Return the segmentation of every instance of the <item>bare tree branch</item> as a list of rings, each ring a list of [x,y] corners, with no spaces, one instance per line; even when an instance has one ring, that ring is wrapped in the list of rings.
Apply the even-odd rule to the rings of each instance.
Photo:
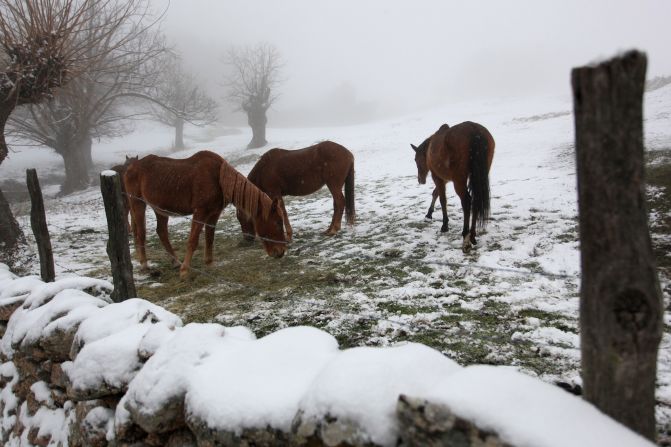
[[[135,33],[127,34],[125,38],[116,38],[119,29],[127,27],[130,23],[141,24],[148,11],[147,3],[140,0],[0,0],[0,164],[6,158],[8,151],[5,139],[5,123],[16,106],[24,104],[34,104],[52,98],[55,89],[63,86],[70,80],[81,76],[117,49],[129,45]],[[105,20],[96,20],[100,11],[105,11]],[[137,25],[148,29],[151,24]]]
[[[128,98],[139,98],[146,99],[160,72],[160,66],[153,62],[167,50],[163,38],[151,26],[154,22],[148,14],[148,0],[132,0],[120,7],[125,14],[121,21],[119,5],[111,0],[100,1],[88,9],[86,24],[72,40],[74,46],[88,41],[83,57],[88,63],[78,66],[78,71],[70,75],[69,82],[52,93],[40,104],[30,104],[20,109],[10,118],[9,125],[14,134],[24,139],[40,143],[52,148],[65,159],[66,179],[62,189],[63,193],[88,185],[88,170],[91,166],[91,147],[93,139],[118,136],[131,131],[127,120],[138,113],[128,102]],[[111,23],[118,25],[113,30],[107,26]]]

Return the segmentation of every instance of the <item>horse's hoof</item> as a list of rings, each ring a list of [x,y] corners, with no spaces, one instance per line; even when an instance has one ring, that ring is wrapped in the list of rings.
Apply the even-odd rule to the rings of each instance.
[[[462,249],[463,253],[468,253],[471,251],[472,247],[471,241],[469,236],[467,236],[463,238]]]
[[[424,219],[428,221],[432,221],[432,216],[431,216],[427,214],[424,218]]]
[[[326,236],[334,236],[337,232],[336,230],[332,230],[330,229],[322,233]]]
[[[442,226],[440,231],[443,233],[447,232],[448,231],[448,227],[446,226]]]
[[[179,273],[180,279],[181,281],[187,280],[189,276],[189,272],[188,269],[180,269],[180,275]]]

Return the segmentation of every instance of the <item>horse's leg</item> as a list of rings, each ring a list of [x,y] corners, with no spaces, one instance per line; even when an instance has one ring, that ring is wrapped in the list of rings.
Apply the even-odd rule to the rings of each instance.
[[[342,189],[342,183],[339,187],[333,184],[327,184],[328,187],[333,197],[334,211],[331,224],[329,228],[325,233],[327,235],[334,235],[340,230],[342,218],[345,206],[345,199],[341,189]]]
[[[469,221],[471,210],[471,197],[468,191],[466,180],[462,179],[455,179],[454,186],[455,191],[460,198],[464,217],[462,236],[463,240],[462,245],[462,251],[465,253],[469,252],[472,246],[470,238]]]
[[[470,241],[472,245],[477,245],[476,236],[476,216],[475,213],[472,217],[472,222],[470,230]]]
[[[180,269],[180,278],[185,280],[188,276],[191,260],[199,242],[199,237],[204,225],[203,224],[206,217],[201,211],[197,210],[193,213],[192,224],[190,235],[187,243],[187,247],[185,257]]]
[[[435,187],[432,193],[432,200],[430,206],[426,215],[425,218],[430,220],[432,219],[432,215],[435,209],[435,203],[438,197],[438,189],[436,188]]]
[[[279,196],[279,201],[283,214],[283,220],[286,232],[286,237],[288,242],[292,242],[292,236],[293,232],[289,220],[284,201],[282,196]]]
[[[147,271],[148,269],[145,242],[146,244],[146,220],[145,218],[146,204],[142,201],[138,199],[133,201],[131,205],[132,220],[131,220],[134,225],[134,236],[136,252],[138,256],[142,271]]]
[[[170,242],[168,232],[168,223],[169,217],[163,214],[155,212],[157,224],[156,231],[163,246],[170,256],[171,257],[172,265],[174,268],[180,267],[181,264],[178,259]]]
[[[446,183],[441,179],[436,176],[432,173],[432,177],[436,186],[438,193],[440,201],[442,214],[442,221],[441,232],[448,232],[448,217],[447,213],[446,192]]]
[[[213,245],[215,233],[216,224],[222,211],[220,210],[214,212],[210,215],[206,221],[205,234],[206,243],[205,254],[205,264],[209,266],[213,261]]]

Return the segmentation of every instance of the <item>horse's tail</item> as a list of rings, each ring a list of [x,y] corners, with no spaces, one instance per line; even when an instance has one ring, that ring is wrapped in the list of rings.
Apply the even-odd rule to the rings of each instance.
[[[344,187],[344,191],[346,206],[345,208],[346,220],[348,224],[353,225],[355,221],[355,193],[354,180],[355,178],[354,163],[353,160],[350,167],[346,178]]]
[[[472,135],[470,142],[469,164],[470,174],[468,185],[468,189],[472,199],[472,211],[473,217],[479,228],[482,229],[486,226],[486,222],[489,218],[490,214],[490,190],[488,173],[489,169],[488,160],[488,151],[494,148],[488,148],[488,141],[486,137],[483,133],[478,131]]]

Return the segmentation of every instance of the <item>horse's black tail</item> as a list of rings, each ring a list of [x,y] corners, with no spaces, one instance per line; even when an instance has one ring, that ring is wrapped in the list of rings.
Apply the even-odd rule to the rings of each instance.
[[[353,160],[351,165],[346,178],[344,187],[345,203],[346,204],[345,208],[346,220],[348,224],[353,225],[355,222],[355,204],[354,181],[354,164]]]
[[[471,206],[473,218],[479,229],[483,229],[490,215],[490,190],[488,174],[489,169],[488,162],[488,151],[494,148],[488,148],[488,141],[485,135],[480,132],[476,132],[471,136],[469,157],[470,175],[468,185],[469,193],[472,199]]]

